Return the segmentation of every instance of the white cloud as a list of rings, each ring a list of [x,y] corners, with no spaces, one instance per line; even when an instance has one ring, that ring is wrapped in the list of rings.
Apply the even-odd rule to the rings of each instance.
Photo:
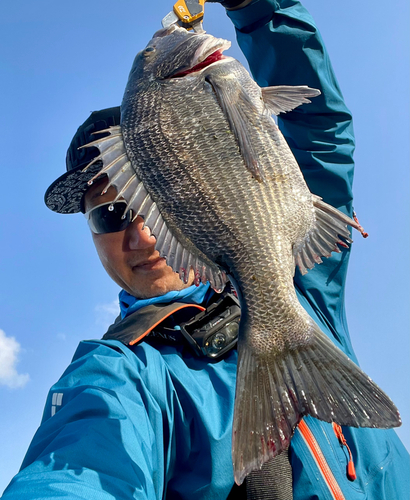
[[[18,374],[16,367],[18,360],[18,354],[20,351],[21,347],[14,337],[8,337],[3,330],[0,329],[0,385],[5,385],[11,388],[20,388],[25,386],[29,379],[29,374]]]
[[[120,312],[119,306],[118,299],[116,299],[111,302],[107,304],[100,304],[95,307],[95,311],[97,314],[97,318],[96,320],[97,324],[107,329],[114,321]]]

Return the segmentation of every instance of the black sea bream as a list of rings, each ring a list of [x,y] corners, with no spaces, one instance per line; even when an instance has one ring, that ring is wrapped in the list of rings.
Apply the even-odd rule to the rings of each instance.
[[[124,198],[135,215],[141,215],[157,240],[155,247],[186,283],[195,274],[195,284],[209,281],[215,290],[223,290],[227,272],[234,278],[241,291],[242,309],[238,346],[239,355],[233,433],[233,458],[236,483],[240,484],[248,473],[288,447],[296,426],[304,414],[341,425],[385,428],[400,425],[399,413],[389,398],[323,334],[298,301],[293,282],[295,266],[303,273],[344,244],[351,243],[348,225],[361,229],[357,223],[310,192],[295,159],[271,115],[291,110],[321,93],[305,86],[260,88],[238,61],[221,54],[231,43],[207,34],[192,33],[173,25],[156,33],[145,49],[135,57],[121,108],[121,126],[109,128],[110,135],[90,144],[99,148],[104,167],[98,175],[106,173],[118,192],[118,198]]]

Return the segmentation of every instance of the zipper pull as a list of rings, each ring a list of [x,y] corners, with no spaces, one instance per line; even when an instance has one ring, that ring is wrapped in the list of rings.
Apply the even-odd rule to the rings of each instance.
[[[350,481],[354,481],[357,477],[353,460],[353,457],[351,451],[343,434],[341,426],[333,422],[332,425],[334,431],[336,436],[341,444],[345,446],[346,446],[347,449],[349,454],[349,459],[347,467],[347,476]]]

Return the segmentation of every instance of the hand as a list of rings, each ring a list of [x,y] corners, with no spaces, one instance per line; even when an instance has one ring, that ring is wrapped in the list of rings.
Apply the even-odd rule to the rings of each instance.
[[[236,10],[244,7],[249,4],[253,0],[204,0],[208,3],[219,3],[223,6],[228,10]]]

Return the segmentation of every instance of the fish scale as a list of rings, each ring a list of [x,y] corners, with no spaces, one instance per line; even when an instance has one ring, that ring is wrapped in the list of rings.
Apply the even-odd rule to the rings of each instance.
[[[124,197],[135,213],[148,218],[158,210],[158,218],[153,223],[158,229],[156,249],[184,279],[192,262],[195,284],[209,280],[216,291],[222,290],[225,280],[224,269],[234,278],[241,292],[241,317],[238,341],[238,366],[232,441],[235,481],[240,485],[245,476],[288,447],[296,425],[306,414],[342,425],[385,427],[400,425],[399,413],[391,400],[343,353],[323,334],[298,301],[293,284],[295,262],[303,273],[338,249],[337,243],[347,246],[351,241],[348,225],[362,231],[357,223],[309,192],[297,163],[271,115],[289,111],[318,95],[319,91],[304,86],[259,88],[239,62],[221,55],[230,43],[205,34],[189,33],[180,27],[172,26],[159,32],[135,58],[121,108],[121,128],[113,128],[114,139],[107,137],[89,144],[99,148],[107,175],[119,191],[129,180],[130,172],[113,179],[105,157],[105,144],[111,141],[121,154],[125,150],[138,183],[143,182],[145,206],[134,204],[132,193],[124,191]]]

